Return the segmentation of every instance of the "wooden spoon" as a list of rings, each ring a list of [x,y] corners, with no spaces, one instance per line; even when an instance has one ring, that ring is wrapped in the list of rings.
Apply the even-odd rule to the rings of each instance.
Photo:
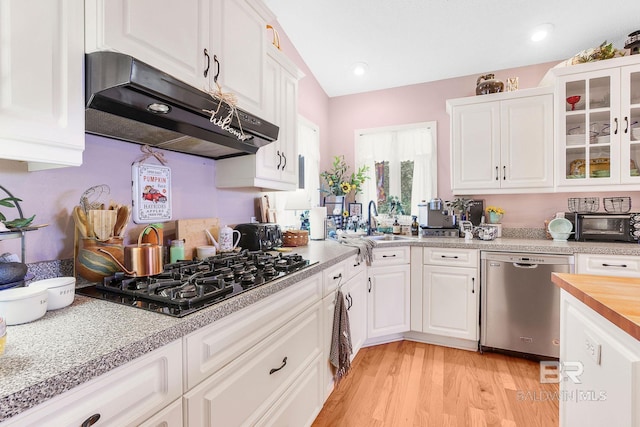
[[[84,238],[88,237],[87,223],[87,219],[83,209],[79,206],[75,206],[72,213],[75,225],[81,237]]]
[[[124,230],[128,224],[130,217],[130,210],[128,206],[123,205],[118,208],[117,212],[117,216],[113,231],[113,235],[120,237]]]
[[[89,217],[93,227],[93,230],[98,240],[104,241],[109,239],[112,236],[116,219],[116,210],[101,209],[99,210],[89,210]]]

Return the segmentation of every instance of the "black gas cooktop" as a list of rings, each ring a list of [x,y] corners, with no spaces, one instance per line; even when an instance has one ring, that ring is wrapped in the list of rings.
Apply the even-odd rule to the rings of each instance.
[[[87,296],[177,317],[182,317],[244,292],[298,271],[314,264],[297,254],[288,254],[259,251],[245,251],[224,253],[201,260],[180,261],[164,266],[164,271],[157,275],[145,277],[132,277],[120,272],[105,278],[101,283],[77,289],[76,293]]]

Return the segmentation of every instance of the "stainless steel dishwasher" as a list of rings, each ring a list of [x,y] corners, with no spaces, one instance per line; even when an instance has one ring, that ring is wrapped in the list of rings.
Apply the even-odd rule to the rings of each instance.
[[[501,350],[522,355],[559,358],[560,314],[560,291],[551,281],[551,272],[574,273],[574,256],[525,253],[502,253],[481,251],[481,331],[480,350]]]

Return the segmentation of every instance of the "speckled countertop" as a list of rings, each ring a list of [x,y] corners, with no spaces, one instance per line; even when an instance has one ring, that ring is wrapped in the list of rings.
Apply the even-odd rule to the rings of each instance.
[[[0,422],[130,361],[289,286],[355,254],[356,248],[328,240],[310,242],[308,246],[296,248],[296,252],[317,263],[302,271],[249,291],[180,319],[77,295],[73,304],[65,309],[49,312],[43,318],[31,323],[8,327],[5,354],[0,357]],[[393,246],[428,246],[487,250],[570,254],[581,253],[640,255],[640,244],[560,242],[538,239],[511,239],[505,238],[487,241],[441,238],[425,238],[384,242],[378,244]]]

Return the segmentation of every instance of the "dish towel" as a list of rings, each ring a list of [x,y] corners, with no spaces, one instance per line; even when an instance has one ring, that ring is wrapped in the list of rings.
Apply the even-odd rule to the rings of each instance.
[[[360,262],[365,261],[367,266],[370,266],[373,259],[373,248],[378,245],[375,240],[358,237],[357,238],[351,237],[346,237],[342,236],[339,241],[344,244],[350,246],[357,247],[359,251],[356,257],[356,262]]]
[[[342,291],[339,288],[336,292],[336,298],[330,354],[330,362],[335,369],[335,377],[336,386],[345,375],[349,372],[351,364],[350,359],[352,352],[352,346],[350,328],[348,314],[344,298]]]

